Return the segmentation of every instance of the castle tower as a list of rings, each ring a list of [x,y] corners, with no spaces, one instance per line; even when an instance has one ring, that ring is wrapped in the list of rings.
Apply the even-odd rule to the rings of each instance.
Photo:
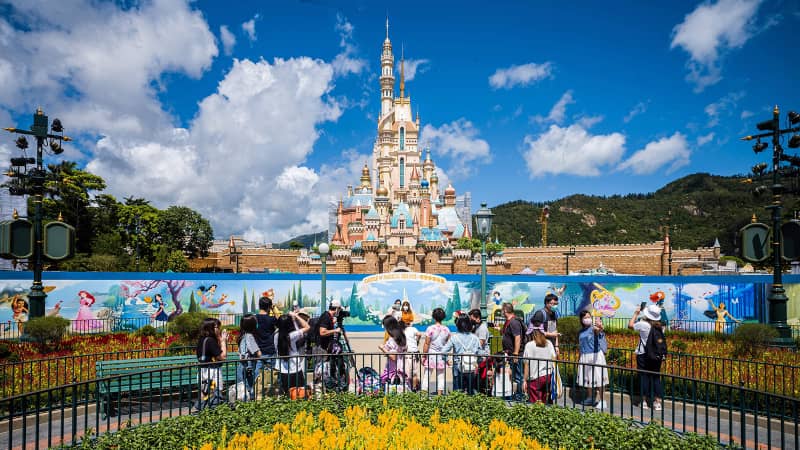
[[[387,16],[386,25],[386,37],[384,41],[381,56],[381,74],[380,78],[381,96],[381,118],[391,112],[393,104],[395,79],[393,73],[394,59],[391,42],[389,38],[389,22]]]

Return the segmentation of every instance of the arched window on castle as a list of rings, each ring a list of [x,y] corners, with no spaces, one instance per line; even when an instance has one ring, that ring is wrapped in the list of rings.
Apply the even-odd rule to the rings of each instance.
[[[400,133],[400,149],[401,151],[404,150],[405,144],[405,131],[404,127],[401,127],[399,131]]]
[[[402,189],[405,185],[404,179],[405,163],[404,158],[400,158],[399,167],[399,176],[400,186]]]

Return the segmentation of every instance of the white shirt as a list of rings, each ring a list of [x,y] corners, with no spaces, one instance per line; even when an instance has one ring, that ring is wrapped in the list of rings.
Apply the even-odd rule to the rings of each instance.
[[[545,347],[538,347],[534,341],[531,341],[526,344],[523,354],[523,358],[532,358],[524,361],[529,364],[528,374],[529,379],[536,379],[542,376],[547,375],[552,371],[554,364],[549,361],[555,359],[555,351],[551,342],[548,339]]]
[[[420,333],[415,327],[411,326],[407,326],[404,331],[406,339],[406,345],[408,353],[419,352],[417,337],[417,333]]]
[[[644,343],[646,343],[650,332],[652,327],[650,323],[644,320],[640,320],[635,323],[633,329],[640,332],[640,340],[635,351],[635,354],[644,354]]]
[[[289,335],[290,340],[289,351],[289,357],[281,357],[277,355],[279,333],[276,332],[274,336],[274,342],[276,350],[276,354],[279,358],[279,369],[281,373],[291,374],[304,371],[306,366],[305,357],[301,357],[297,347],[297,343],[303,336],[303,332],[299,330],[294,330]]]
[[[489,332],[487,327],[486,322],[481,322],[480,324],[473,332],[478,339],[484,341],[484,344],[482,348],[487,355],[489,352]]]

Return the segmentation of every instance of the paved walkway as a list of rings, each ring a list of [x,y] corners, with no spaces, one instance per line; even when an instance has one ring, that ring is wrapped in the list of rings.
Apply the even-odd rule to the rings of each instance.
[[[643,423],[654,421],[680,432],[693,432],[712,435],[724,443],[735,442],[749,449],[783,448],[790,449],[798,448],[799,424],[761,416],[746,415],[681,401],[664,401],[664,410],[643,409],[632,403],[630,395],[616,392],[605,396],[606,407],[602,411]],[[44,413],[37,417],[29,416],[24,420],[18,419],[13,422],[0,422],[0,448],[22,449],[22,442],[26,442],[25,448],[46,448],[70,442],[73,436],[81,438],[88,433],[104,433],[144,423],[157,422],[163,418],[186,415],[190,412],[190,403],[165,400],[151,410],[124,411],[119,415],[104,420],[100,417],[94,404],[66,410],[66,416],[62,417],[60,413]],[[383,333],[350,333],[349,340],[354,352],[374,355],[358,356],[356,367],[371,366],[379,370],[385,358],[379,354],[377,347],[382,341]],[[595,411],[594,407],[585,407],[573,402],[571,392],[568,387],[564,396],[557,401],[559,406],[572,407],[587,411]],[[13,439],[9,443],[9,430]],[[448,381],[448,391],[452,384]]]

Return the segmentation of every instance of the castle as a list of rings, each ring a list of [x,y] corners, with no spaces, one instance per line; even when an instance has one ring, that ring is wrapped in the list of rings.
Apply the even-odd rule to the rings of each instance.
[[[371,163],[372,167],[363,166],[359,187],[348,186],[346,197],[339,201],[329,231],[331,244],[358,252],[376,247],[403,248],[450,246],[461,237],[471,237],[471,216],[469,194],[465,195],[461,207],[457,206],[456,191],[450,184],[440,193],[439,180],[429,147],[425,152],[424,160],[419,142],[420,124],[419,113],[413,118],[410,98],[405,94],[404,59],[401,54],[399,89],[399,96],[395,98],[394,56],[386,22],[386,34],[381,53],[380,93],[381,105]],[[371,173],[377,177],[374,186]]]

